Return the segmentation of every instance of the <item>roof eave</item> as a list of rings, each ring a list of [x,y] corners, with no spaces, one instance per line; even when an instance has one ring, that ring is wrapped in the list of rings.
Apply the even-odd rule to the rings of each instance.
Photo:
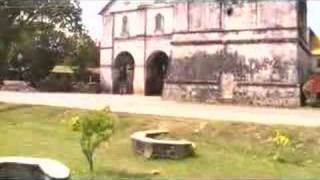
[[[101,15],[103,15],[105,11],[107,11],[116,0],[110,0],[103,8],[98,14]]]

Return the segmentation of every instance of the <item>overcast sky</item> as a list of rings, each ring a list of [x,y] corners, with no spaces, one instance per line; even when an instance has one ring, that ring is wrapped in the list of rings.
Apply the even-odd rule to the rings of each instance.
[[[82,14],[83,22],[87,29],[94,40],[100,40],[102,35],[102,22],[101,18],[98,14],[101,9],[107,4],[108,0],[80,0],[81,4],[81,8],[83,9],[83,16]],[[308,0],[308,24],[316,33],[316,34],[320,36],[320,0]]]

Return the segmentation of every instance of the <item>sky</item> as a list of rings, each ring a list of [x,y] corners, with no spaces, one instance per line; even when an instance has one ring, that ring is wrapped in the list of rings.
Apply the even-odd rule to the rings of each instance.
[[[102,33],[102,20],[100,16],[98,14],[103,7],[107,4],[109,0],[80,0],[80,5],[83,11],[82,17],[84,25],[86,26],[86,28],[91,36],[94,40],[98,41],[101,39]],[[308,26],[312,28],[317,35],[320,36],[320,0],[308,0]]]

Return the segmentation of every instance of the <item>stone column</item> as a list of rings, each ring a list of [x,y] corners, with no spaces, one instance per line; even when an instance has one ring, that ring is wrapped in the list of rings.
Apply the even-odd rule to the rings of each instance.
[[[144,95],[145,89],[145,69],[143,65],[136,65],[134,74],[134,94],[143,95]]]

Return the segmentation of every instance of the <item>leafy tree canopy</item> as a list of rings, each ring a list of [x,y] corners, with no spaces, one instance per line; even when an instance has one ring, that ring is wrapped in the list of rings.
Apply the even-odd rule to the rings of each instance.
[[[47,76],[53,66],[60,63],[64,63],[68,58],[72,59],[71,65],[76,65],[84,67],[88,65],[92,60],[97,58],[95,43],[86,34],[81,23],[81,11],[78,0],[0,0],[0,81],[4,76],[8,76],[8,70],[11,70],[19,74],[19,79],[33,82],[37,82]]]
[[[81,19],[81,10],[78,0],[0,0],[0,10],[1,18],[6,25],[7,28],[13,28],[13,26],[17,27],[22,26],[29,25],[35,22],[44,22],[48,24],[55,25],[56,28],[65,29],[71,32],[79,32],[82,30]]]

